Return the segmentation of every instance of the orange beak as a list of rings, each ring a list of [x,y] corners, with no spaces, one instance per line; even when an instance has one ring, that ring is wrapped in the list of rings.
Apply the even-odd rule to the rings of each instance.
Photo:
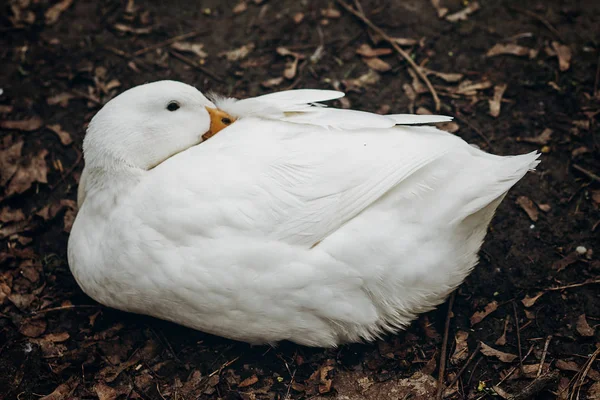
[[[210,117],[210,127],[209,131],[202,135],[202,139],[205,140],[209,139],[221,130],[232,124],[236,119],[225,112],[216,108],[205,107]]]

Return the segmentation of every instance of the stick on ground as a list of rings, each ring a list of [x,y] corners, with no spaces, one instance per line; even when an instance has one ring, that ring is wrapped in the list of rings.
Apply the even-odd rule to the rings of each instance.
[[[445,325],[444,334],[440,358],[438,385],[437,390],[436,399],[441,400],[443,397],[444,390],[445,388],[444,384],[445,370],[447,354],[447,348],[449,333],[449,329],[452,312],[453,305],[455,297],[455,291],[450,296],[448,304],[448,308],[446,320]]]

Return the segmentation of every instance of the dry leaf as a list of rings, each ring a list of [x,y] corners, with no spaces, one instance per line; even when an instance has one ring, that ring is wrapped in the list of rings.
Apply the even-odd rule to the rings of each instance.
[[[243,380],[238,386],[240,388],[248,387],[249,386],[253,385],[258,382],[258,378],[255,374]]]
[[[551,211],[552,207],[548,204],[542,203],[538,203],[538,208],[542,211],[546,213]]]
[[[575,250],[560,260],[557,261],[553,263],[552,268],[558,272],[562,271],[565,268],[579,260],[579,256]]]
[[[368,72],[355,79],[345,80],[343,82],[347,90],[358,89],[362,88],[365,86],[372,85],[376,83],[381,79],[380,75],[376,72],[370,69]]]
[[[459,94],[470,96],[475,96],[478,90],[482,90],[487,89],[493,86],[492,82],[486,80],[479,82],[474,83],[468,80],[464,80],[466,81],[461,82],[458,86],[450,91]]]
[[[533,201],[527,197],[525,196],[519,196],[516,201],[516,204],[520,206],[527,214],[532,221],[535,222],[538,220],[539,213]]]
[[[480,322],[491,313],[495,311],[498,307],[498,303],[494,300],[486,305],[484,311],[476,312],[471,316],[470,320],[471,326],[473,326],[478,323]]]
[[[37,155],[32,158],[27,166],[20,166],[15,173],[10,182],[6,191],[6,196],[22,193],[29,189],[34,182],[47,183],[47,166],[45,160],[49,150],[43,149]]]
[[[600,399],[600,382],[596,382],[589,387],[587,394],[587,399]]]
[[[63,145],[69,145],[73,142],[72,138],[70,134],[64,130],[62,128],[60,124],[55,124],[51,125],[48,125],[45,127],[52,131],[58,136],[60,140]]]
[[[22,210],[18,209],[15,210],[11,209],[7,206],[6,206],[1,209],[0,210],[0,222],[4,223],[13,222],[18,222],[23,221],[25,220],[25,216]]]
[[[19,330],[20,333],[28,337],[37,337],[44,333],[47,327],[47,323],[45,319],[27,319],[20,325]]]
[[[356,49],[356,53],[364,57],[376,57],[384,55],[388,55],[392,53],[392,50],[388,48],[380,48],[376,49],[370,48],[372,47],[367,44],[361,44],[357,50]]]
[[[286,62],[286,66],[283,75],[286,79],[292,79],[296,76],[297,72],[298,62],[298,58],[294,58],[290,61]]]
[[[0,128],[2,129],[11,130],[28,131],[33,131],[37,130],[43,126],[43,120],[38,116],[32,118],[24,120],[8,120],[0,121]]]
[[[433,75],[440,78],[449,83],[458,82],[464,77],[464,75],[459,73],[446,73],[430,70],[431,69],[422,68],[422,71],[428,75]]]
[[[559,62],[559,67],[560,71],[565,71],[569,69],[572,56],[571,50],[567,45],[563,45],[556,41],[552,41],[552,47],[556,54],[558,58]]]
[[[574,158],[580,156],[580,155],[590,153],[591,151],[590,149],[584,146],[582,146],[575,149],[571,152],[572,157]]]
[[[253,51],[255,47],[255,43],[248,43],[248,44],[232,50],[225,52],[219,53],[220,56],[225,56],[228,61],[237,61],[241,60],[245,58]]]
[[[14,108],[12,105],[0,105],[0,114],[9,114],[13,112]]]
[[[233,13],[236,14],[240,14],[247,10],[247,4],[245,1],[241,1],[241,2],[234,6],[232,10]]]
[[[550,140],[553,132],[550,128],[545,128],[541,134],[535,137],[531,138],[525,138],[517,137],[517,141],[520,141],[535,144],[546,145]]]
[[[321,15],[325,18],[336,19],[341,17],[341,12],[331,6],[327,9],[321,9]]]
[[[48,105],[57,105],[57,104],[64,108],[68,106],[69,100],[70,100],[76,97],[74,94],[64,92],[51,97],[50,97],[46,100]]]
[[[268,88],[274,87],[279,85],[283,82],[284,78],[282,77],[276,77],[278,78],[274,78],[263,81],[261,84],[263,87]]]
[[[419,42],[418,40],[409,38],[392,38],[392,41],[401,46],[412,46],[418,44]]]
[[[440,1],[441,0],[431,0],[432,5],[436,10],[439,18],[443,18],[448,12],[449,11],[448,8],[442,7],[441,8]]]
[[[120,23],[116,23],[115,25],[114,23],[114,28],[121,32],[137,34],[148,34],[152,32],[152,29],[149,27],[139,28],[135,28],[131,26],[124,24]]]
[[[64,383],[60,385],[50,394],[46,396],[39,398],[39,400],[64,400],[68,399],[77,386],[78,386],[79,382],[75,376],[72,376]]]
[[[391,70],[391,66],[386,62],[376,57],[372,57],[370,58],[363,58],[363,62],[365,62],[370,69],[380,72],[385,72]]]
[[[203,51],[204,45],[200,43],[180,42],[171,43],[171,47],[179,51],[185,52],[189,52],[195,54],[199,57],[204,58],[208,57],[207,53]]]
[[[21,158],[22,153],[23,141],[19,139],[19,141],[0,151],[0,186],[4,187],[13,176],[18,168],[18,163]]]
[[[528,295],[525,296],[521,301],[524,306],[528,308],[533,306],[538,299],[547,292],[541,291],[543,292],[538,292],[537,294],[532,297],[531,297]]]
[[[498,43],[491,48],[486,54],[487,57],[491,57],[505,54],[517,56],[528,56],[531,60],[537,56],[537,50],[525,47],[512,43]]]
[[[455,336],[455,340],[456,344],[455,350],[450,359],[450,363],[454,365],[458,364],[469,356],[469,352],[467,340],[469,335],[468,332],[462,331],[458,331]]]
[[[303,21],[304,17],[304,14],[301,12],[299,12],[295,14],[294,15],[292,18],[295,24],[299,24]]]
[[[498,117],[500,115],[501,103],[504,93],[507,88],[507,84],[503,84],[494,86],[494,93],[493,98],[489,100],[490,115],[494,117]]]
[[[484,355],[498,358],[500,361],[509,363],[514,361],[517,357],[516,355],[509,353],[502,352],[491,347],[482,342],[481,343],[481,351]]]
[[[503,331],[502,335],[495,341],[495,344],[500,346],[504,346],[506,343],[506,335],[510,318],[507,316],[505,319]]]
[[[305,57],[304,55],[300,53],[294,52],[290,50],[285,47],[278,47],[276,50],[277,53],[282,56],[289,56],[300,59],[304,59]]]
[[[51,333],[46,335],[41,339],[43,340],[54,343],[58,343],[63,342],[69,339],[70,337],[69,333],[67,332],[64,332],[60,333]]]
[[[586,319],[586,316],[587,315],[583,314],[578,317],[576,324],[576,329],[579,334],[580,335],[584,337],[593,337],[595,332],[595,331],[588,323]]]
[[[72,4],[74,0],[61,0],[56,3],[45,12],[45,20],[47,25],[51,25],[57,22],[61,14],[69,8]]]
[[[334,367],[330,365],[326,365],[322,367],[321,367],[319,371],[320,373],[320,380],[319,387],[318,389],[320,394],[329,393],[331,390],[332,382],[332,378],[329,377],[329,372],[333,370],[335,368]]]
[[[476,1],[472,1],[467,7],[462,10],[452,14],[448,15],[445,17],[447,21],[453,22],[457,22],[463,20],[467,20],[469,15],[473,14],[476,11],[480,9],[480,4]]]

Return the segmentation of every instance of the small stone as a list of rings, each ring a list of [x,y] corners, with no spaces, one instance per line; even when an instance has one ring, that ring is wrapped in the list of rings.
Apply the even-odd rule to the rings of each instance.
[[[587,253],[587,248],[583,246],[578,246],[575,251],[576,251],[578,255],[583,255]]]

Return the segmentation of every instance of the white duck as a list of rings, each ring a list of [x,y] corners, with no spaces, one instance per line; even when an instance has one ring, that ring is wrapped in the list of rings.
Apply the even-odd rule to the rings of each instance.
[[[86,163],[79,189],[80,208],[68,244],[69,267],[85,293],[104,305],[131,312],[146,314],[217,335],[257,344],[289,340],[308,346],[334,346],[341,343],[373,339],[406,326],[419,313],[431,310],[462,282],[478,261],[477,255],[492,216],[508,190],[539,162],[535,153],[505,158],[485,153],[453,135],[428,126],[395,126],[448,121],[448,116],[382,115],[328,108],[312,104],[338,98],[344,93],[322,90],[292,90],[244,100],[216,99],[214,104],[193,87],[175,81],[160,81],[132,88],[107,103],[91,121],[83,145]],[[198,146],[202,140],[224,127],[219,134]]]

